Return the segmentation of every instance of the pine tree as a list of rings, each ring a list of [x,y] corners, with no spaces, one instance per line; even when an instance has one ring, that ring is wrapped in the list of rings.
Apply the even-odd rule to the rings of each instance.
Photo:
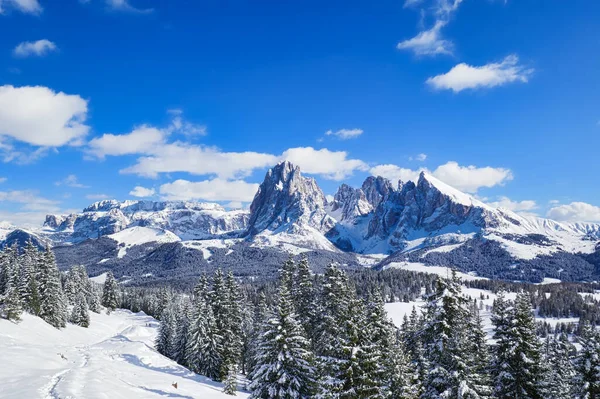
[[[578,341],[581,346],[581,350],[579,351],[576,363],[577,377],[576,375],[577,391],[580,399],[596,399],[600,398],[600,335],[596,330],[592,328],[588,322],[582,324],[579,336]]]
[[[89,327],[90,321],[90,317],[88,311],[88,306],[83,292],[80,292],[76,297],[74,306],[73,307],[70,319],[71,323],[78,325],[82,327]]]
[[[316,312],[316,295],[314,287],[312,274],[306,256],[303,256],[297,266],[297,276],[292,285],[293,289],[292,296],[298,319],[302,326],[304,327],[309,338],[314,338],[314,327],[317,319]]]
[[[101,311],[101,306],[99,294],[97,293],[92,290],[90,294],[89,306],[89,310],[95,313],[100,313]]]
[[[277,310],[277,314],[267,321],[263,335],[259,338],[258,351],[255,361],[256,365],[250,376],[251,380],[250,389],[252,393],[251,398],[259,399],[305,399],[312,398],[314,394],[314,371],[312,354],[309,349],[309,343],[295,315],[290,292],[285,280],[281,282]]]
[[[447,279],[438,278],[435,292],[427,298],[425,309],[425,324],[422,334],[430,369],[425,378],[422,399],[433,399],[450,397],[473,398],[478,397],[473,385],[469,378],[468,349],[465,340],[467,322],[469,317],[468,306],[470,302],[461,294],[460,281],[453,271],[451,278]]]
[[[37,279],[39,283],[40,301],[40,316],[47,322],[57,328],[66,327],[67,313],[65,300],[60,280],[60,274],[57,267],[54,255],[48,246],[40,259],[37,270],[38,270]]]
[[[221,375],[221,369],[222,361],[221,356],[223,343],[223,339],[217,326],[211,306],[204,301],[200,296],[194,300],[194,309],[189,330],[189,334],[186,351],[186,362],[192,371],[206,376],[214,380],[218,380]]]
[[[3,317],[9,320],[18,321],[20,320],[23,309],[23,305],[19,291],[19,272],[16,249],[14,248],[9,250],[7,256],[3,260],[8,263],[5,265],[6,271],[6,280],[4,283],[4,295],[0,297],[0,310]]]
[[[187,367],[187,361],[186,352],[188,345],[188,339],[190,335],[189,331],[190,327],[190,322],[191,314],[190,305],[187,301],[180,304],[177,315],[173,350],[173,359],[180,364]]]
[[[175,306],[168,306],[162,313],[158,332],[155,343],[156,350],[161,354],[172,359],[174,356],[174,347],[176,327],[175,310],[176,312]]]
[[[228,372],[225,381],[224,385],[223,392],[229,395],[236,396],[237,388],[237,364],[230,364],[228,368]]]
[[[505,298],[505,292],[499,292],[493,305],[491,321],[494,326],[494,335],[495,345],[493,349],[494,354],[491,368],[494,387],[494,395],[499,399],[509,399],[514,397],[516,379],[512,365],[513,342],[512,338],[513,324],[513,309],[511,304]]]
[[[119,289],[118,284],[115,279],[112,272],[108,270],[106,277],[103,288],[102,302],[102,306],[107,307],[107,314],[116,309],[119,305]]]
[[[467,331],[465,337],[465,343],[467,347],[465,353],[467,355],[468,369],[467,375],[468,385],[472,387],[478,397],[482,399],[491,397],[493,391],[490,370],[490,355],[486,334],[483,329],[483,322],[477,306],[474,301],[470,308],[469,318],[467,322]]]
[[[547,367],[547,372],[543,396],[546,399],[570,399],[576,396],[573,384],[575,377],[575,370],[571,358],[571,354],[575,350],[572,344],[568,340],[566,335],[562,334],[558,337],[551,338],[547,338],[544,350],[545,355],[543,364]]]
[[[24,305],[24,309],[28,312],[35,315],[39,315],[40,311],[40,297],[37,279],[37,266],[39,263],[38,259],[40,255],[40,253],[31,240],[28,240],[21,256],[21,263],[20,276],[19,291]]]

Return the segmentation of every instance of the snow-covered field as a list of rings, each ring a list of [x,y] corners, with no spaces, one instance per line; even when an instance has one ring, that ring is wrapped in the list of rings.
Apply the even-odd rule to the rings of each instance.
[[[91,313],[91,325],[88,329],[72,325],[62,330],[57,330],[39,318],[24,313],[22,321],[18,324],[0,319],[0,351],[2,359],[0,363],[0,397],[4,399],[100,398],[104,399],[157,398],[215,399],[232,397],[222,393],[222,385],[191,372],[156,352],[153,347],[158,321],[142,313],[136,314],[123,310],[118,310],[109,315]],[[248,398],[246,393],[238,392],[237,398]],[[178,389],[173,387],[172,383],[177,383]]]

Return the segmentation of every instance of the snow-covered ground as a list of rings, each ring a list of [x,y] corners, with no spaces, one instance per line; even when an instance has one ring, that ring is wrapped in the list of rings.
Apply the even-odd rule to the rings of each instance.
[[[452,274],[452,269],[448,267],[442,266],[431,266],[423,264],[424,263],[403,261],[401,262],[392,262],[384,266],[384,269],[392,268],[405,270],[425,273],[436,274],[442,277],[448,277]],[[457,276],[466,281],[484,279],[487,279],[483,277],[479,277],[473,272],[468,273],[456,272]]]
[[[91,313],[91,325],[88,329],[72,325],[62,330],[57,330],[39,318],[24,313],[22,321],[17,324],[0,319],[0,351],[2,359],[0,363],[0,397],[4,399],[100,398],[104,399],[159,398],[193,398],[222,399],[232,397],[222,393],[222,385],[191,372],[156,352],[153,347],[158,321],[142,313],[136,314],[123,310],[118,310],[109,315]],[[247,398],[248,394],[239,391],[236,398]],[[172,383],[177,383],[178,389],[173,387]]]

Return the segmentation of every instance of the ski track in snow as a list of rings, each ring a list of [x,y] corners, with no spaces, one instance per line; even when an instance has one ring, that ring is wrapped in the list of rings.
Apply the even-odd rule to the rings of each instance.
[[[223,385],[191,372],[169,359],[157,353],[153,347],[158,321],[142,313],[134,314],[128,311],[118,310],[109,315],[91,314],[91,324],[88,329],[69,324],[65,329],[57,330],[39,318],[25,313],[19,324],[0,320],[0,352],[12,361],[0,363],[0,398],[5,399],[122,399],[145,398],[223,399],[232,397],[222,392]],[[237,398],[244,399],[248,397],[247,392],[237,391]],[[239,388],[245,383],[240,379]],[[171,385],[178,382],[178,389]]]

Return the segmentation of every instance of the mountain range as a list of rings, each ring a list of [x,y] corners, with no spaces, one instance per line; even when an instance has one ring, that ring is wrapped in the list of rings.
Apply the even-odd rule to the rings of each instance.
[[[539,282],[548,277],[566,280],[595,280],[600,272],[600,223],[562,223],[537,217],[520,215],[505,209],[497,209],[448,185],[426,173],[421,173],[416,182],[393,182],[381,177],[368,177],[359,189],[343,184],[329,201],[313,178],[303,176],[299,168],[288,162],[282,162],[268,171],[248,210],[227,210],[218,204],[174,201],[102,201],[94,203],[79,213],[67,215],[48,215],[42,228],[31,230],[0,224],[0,237],[5,245],[22,244],[30,238],[39,246],[52,245],[62,268],[84,263],[93,274],[110,269],[123,279],[136,283],[167,279],[181,279],[218,266],[232,268],[240,275],[271,274],[284,258],[305,253],[317,266],[336,261],[351,267],[367,266],[378,268],[399,267],[414,264],[451,266],[463,271],[486,277]]]

